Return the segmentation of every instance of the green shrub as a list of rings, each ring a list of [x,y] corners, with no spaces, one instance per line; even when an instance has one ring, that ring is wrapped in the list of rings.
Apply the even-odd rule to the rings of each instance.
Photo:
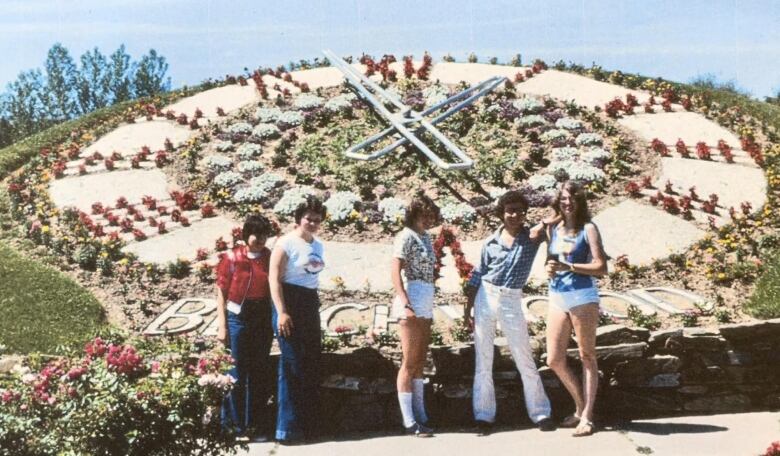
[[[766,256],[767,260],[766,266],[764,271],[758,280],[753,295],[744,303],[744,308],[747,313],[756,318],[765,319],[777,318],[780,317],[780,256],[780,250],[774,253]]]

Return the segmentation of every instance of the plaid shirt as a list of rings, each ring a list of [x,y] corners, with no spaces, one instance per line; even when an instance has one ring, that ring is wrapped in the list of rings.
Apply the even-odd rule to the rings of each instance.
[[[506,247],[500,239],[503,226],[487,238],[482,248],[480,263],[473,271],[468,285],[478,288],[483,280],[496,286],[521,290],[528,280],[535,257],[541,243],[532,241],[529,236],[529,229],[525,226],[515,238],[511,247]]]

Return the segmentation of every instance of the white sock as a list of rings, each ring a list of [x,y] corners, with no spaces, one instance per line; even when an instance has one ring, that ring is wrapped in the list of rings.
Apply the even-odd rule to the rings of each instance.
[[[413,401],[413,393],[407,392],[398,392],[398,398],[402,415],[403,423],[405,427],[409,427],[415,424],[412,401]]]
[[[425,409],[424,396],[424,379],[415,378],[412,382],[413,390],[413,411],[417,422],[422,423],[428,423],[428,417]]]

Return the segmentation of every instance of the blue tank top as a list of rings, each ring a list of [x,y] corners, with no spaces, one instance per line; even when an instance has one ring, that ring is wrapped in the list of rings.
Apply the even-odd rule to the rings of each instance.
[[[592,259],[591,252],[584,227],[574,236],[559,236],[558,231],[558,224],[551,229],[551,238],[548,250],[549,255],[554,257],[559,260],[564,260],[570,263],[589,263]],[[577,273],[570,271],[557,272],[556,277],[550,278],[549,289],[556,292],[566,292],[591,288],[595,288],[595,282],[592,276]]]

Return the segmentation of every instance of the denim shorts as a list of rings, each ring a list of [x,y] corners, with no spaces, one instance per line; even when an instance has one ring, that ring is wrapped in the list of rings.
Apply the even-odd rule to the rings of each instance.
[[[409,303],[417,317],[431,319],[433,318],[433,305],[435,288],[433,284],[425,281],[411,280],[406,285],[406,291],[409,299]],[[405,319],[406,315],[404,306],[400,298],[396,296],[393,301],[390,318],[401,319]]]
[[[568,312],[575,307],[582,305],[594,303],[598,304],[600,302],[598,289],[593,287],[586,288],[562,292],[558,292],[550,290],[549,295],[549,303],[554,306],[565,312]]]

